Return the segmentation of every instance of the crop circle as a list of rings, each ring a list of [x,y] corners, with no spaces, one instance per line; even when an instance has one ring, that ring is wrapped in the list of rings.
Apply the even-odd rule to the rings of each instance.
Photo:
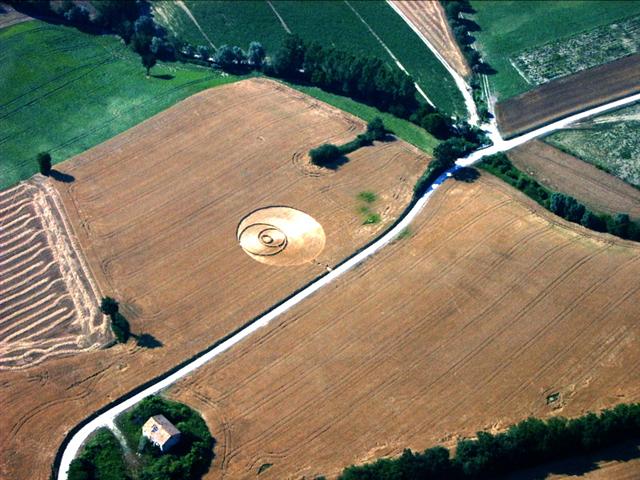
[[[325,242],[325,236],[323,228],[314,218],[303,212],[289,207],[266,207],[253,212],[244,218],[237,227],[237,238],[240,246],[251,258],[265,264],[285,266],[302,264],[314,260],[324,248]]]

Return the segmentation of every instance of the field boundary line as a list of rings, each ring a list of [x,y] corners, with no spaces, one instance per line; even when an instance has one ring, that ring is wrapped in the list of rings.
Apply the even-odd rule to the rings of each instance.
[[[280,22],[283,28],[288,34],[292,34],[292,32],[284,20],[270,0],[267,0],[267,3],[270,7]]]
[[[382,40],[375,32],[372,28],[364,19],[353,7],[348,0],[344,0],[345,3],[365,26],[374,37],[391,57],[399,68],[407,75],[410,76],[410,74],[402,64],[399,60]],[[420,94],[432,107],[436,108],[436,106],[426,94],[423,89],[419,86],[417,82],[414,82],[414,85]]]
[[[185,12],[187,16],[191,19],[194,24],[203,36],[211,46],[212,48],[217,49],[217,48],[210,39],[204,31],[188,7],[183,0],[176,0],[176,4],[179,8]]]

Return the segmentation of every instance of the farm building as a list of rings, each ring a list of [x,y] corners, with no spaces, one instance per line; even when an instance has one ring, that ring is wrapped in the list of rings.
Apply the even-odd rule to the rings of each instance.
[[[161,451],[165,452],[179,442],[180,438],[180,432],[167,418],[162,415],[157,415],[149,418],[142,428],[143,436],[147,438],[155,445],[159,447]]]

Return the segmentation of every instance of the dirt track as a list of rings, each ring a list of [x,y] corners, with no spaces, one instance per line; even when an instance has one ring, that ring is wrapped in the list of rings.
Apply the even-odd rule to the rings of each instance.
[[[508,156],[518,168],[528,173],[544,185],[554,190],[569,194],[595,211],[612,214],[621,213],[629,213],[633,220],[640,218],[640,190],[634,188],[623,181],[581,160],[539,140],[533,140],[508,152]]]
[[[134,332],[151,334],[164,345],[152,351],[130,344],[73,358],[47,362],[21,375],[0,374],[0,402],[4,407],[0,431],[0,443],[4,446],[0,467],[0,478],[47,478],[52,459],[65,431],[102,405],[181,362],[273,305],[372,239],[401,212],[411,198],[413,185],[428,160],[405,142],[394,141],[364,148],[350,155],[351,161],[336,171],[325,171],[309,165],[305,152],[324,141],[345,142],[365,128],[361,121],[286,87],[264,80],[249,80],[200,93],[119,136],[59,166],[62,171],[75,177],[75,183],[58,185],[74,227],[103,291],[121,300]],[[324,248],[313,262],[287,267],[267,265],[253,260],[238,246],[237,229],[241,220],[252,211],[269,206],[289,206],[311,215],[322,227],[327,238]],[[383,217],[379,225],[363,226],[356,196],[362,190],[375,191],[380,198],[371,207]]]
[[[500,130],[505,138],[509,138],[568,115],[627,96],[640,91],[640,54],[631,56],[552,81],[525,93],[496,104],[496,114]]]
[[[640,245],[593,233],[544,212],[518,192],[486,175],[473,184],[449,182],[443,186],[412,228],[412,233],[344,277],[173,388],[169,396],[187,402],[203,413],[218,441],[215,464],[206,479],[253,477],[262,465],[273,463],[259,478],[311,478],[321,474],[333,476],[346,465],[400,453],[405,446],[420,450],[440,442],[452,446],[457,435],[471,435],[479,429],[498,430],[527,416],[572,415],[640,399],[640,371],[638,367],[640,285],[632,280],[640,276]],[[547,395],[561,393],[558,402],[547,406]]]
[[[446,20],[445,12],[439,2],[430,0],[394,0],[393,2],[420,31],[446,60],[456,72],[464,77],[468,76],[470,71],[453,35]]]

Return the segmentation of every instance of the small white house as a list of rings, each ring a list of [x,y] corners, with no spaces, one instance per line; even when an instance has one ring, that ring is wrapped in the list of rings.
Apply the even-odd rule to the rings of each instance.
[[[167,418],[162,415],[157,415],[149,418],[142,428],[143,435],[147,438],[163,452],[167,451],[179,442],[181,433]]]

